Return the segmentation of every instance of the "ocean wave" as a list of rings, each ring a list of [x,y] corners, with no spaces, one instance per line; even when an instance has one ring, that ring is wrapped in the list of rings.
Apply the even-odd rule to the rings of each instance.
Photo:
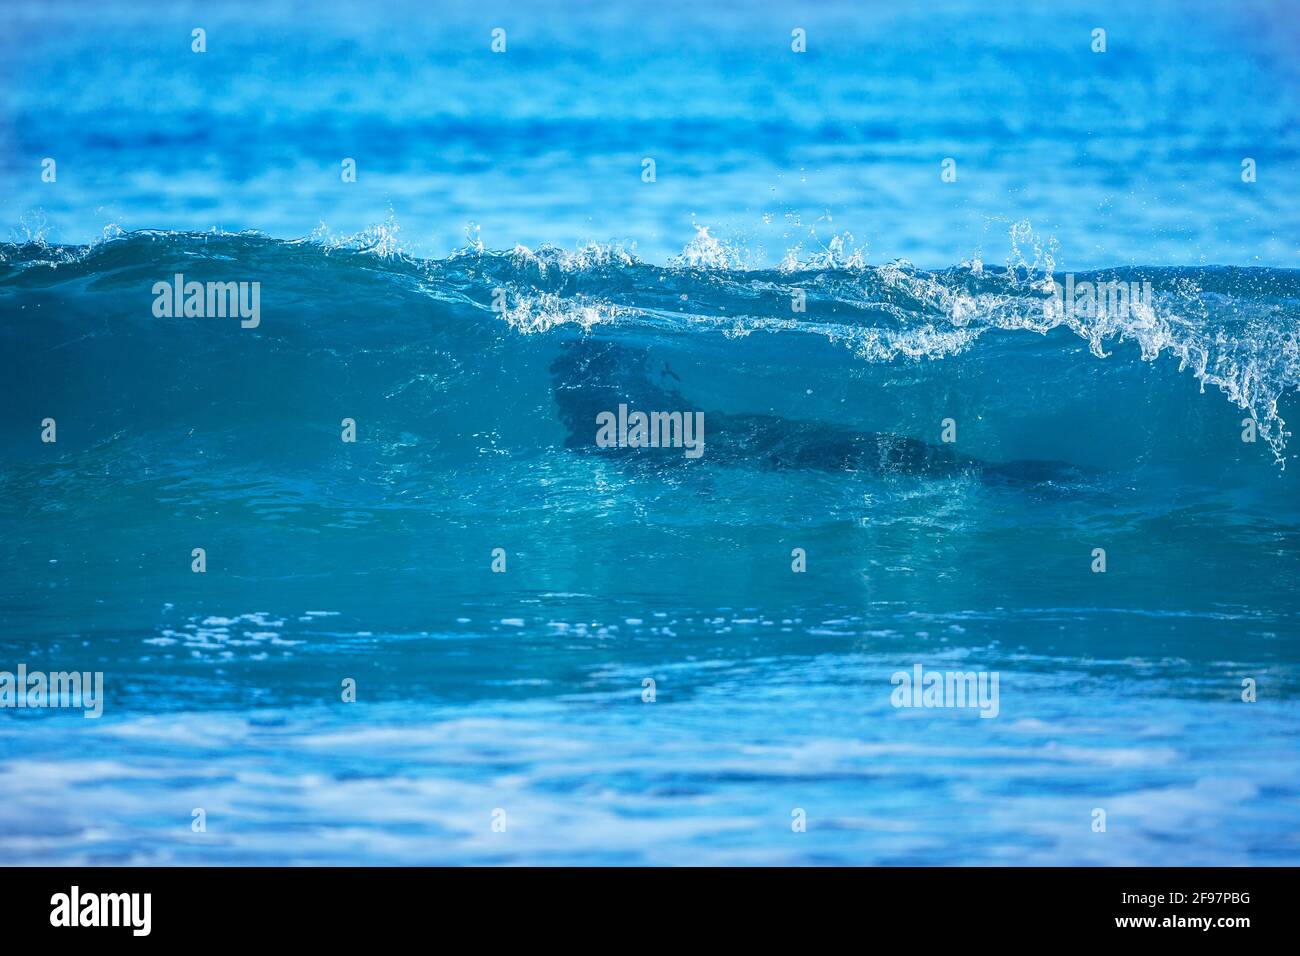
[[[267,322],[249,333],[276,342],[276,349],[319,348],[397,353],[428,335],[462,366],[479,358],[511,365],[509,332],[523,336],[602,335],[647,354],[670,344],[678,353],[694,341],[731,341],[759,335],[823,339],[869,365],[915,366],[980,350],[993,336],[999,350],[1039,355],[1033,340],[1083,343],[1095,360],[1139,368],[1167,360],[1245,413],[1278,463],[1285,463],[1288,432],[1280,405],[1300,384],[1300,270],[1234,267],[1125,267],[1067,276],[1054,266],[1055,252],[1017,225],[1007,265],[991,267],[976,259],[944,270],[924,270],[902,261],[869,266],[851,244],[833,242],[809,261],[788,260],[776,269],[745,269],[736,253],[701,229],[679,258],[664,266],[649,264],[621,245],[491,251],[474,242],[444,260],[421,260],[402,251],[393,222],[356,236],[279,240],[253,233],[184,233],[153,231],[113,234],[90,246],[58,246],[38,240],[0,245],[0,300],[11,319],[4,328],[10,355],[31,354],[86,335],[129,341],[158,334],[163,321],[150,314],[150,285],[179,272],[196,279],[261,281]],[[1126,309],[1072,309],[1061,290],[1111,283],[1150,288],[1149,301],[1136,296]],[[204,328],[204,348],[215,348],[213,320],[176,318],[179,340]],[[41,323],[18,321],[26,311],[45,308]],[[380,325],[397,336],[385,344],[372,334]]]

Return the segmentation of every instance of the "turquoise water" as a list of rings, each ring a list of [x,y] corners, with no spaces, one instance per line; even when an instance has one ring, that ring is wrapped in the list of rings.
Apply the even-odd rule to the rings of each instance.
[[[1294,864],[1300,860],[1299,466],[1290,432],[1300,375],[1300,292],[1294,17],[1284,6],[985,10],[952,3],[913,13],[843,4],[796,12],[759,4],[731,13],[574,5],[527,13],[485,7],[235,8],[230,12],[6,5],[0,64],[15,94],[0,107],[0,211],[11,228],[0,263],[0,669],[103,671],[105,713],[0,708],[0,860],[13,863]],[[705,450],[598,448],[595,415],[619,407],[703,412]],[[892,676],[915,667],[999,674],[998,711],[894,707]],[[186,280],[260,282],[259,320],[156,315],[155,283]],[[1051,294],[1074,281],[1150,283],[1153,301],[1124,315],[1062,314]],[[207,21],[208,53],[190,53],[188,30]],[[790,53],[792,27],[808,29],[809,53]],[[1105,55],[1087,48],[1095,25],[1109,31]],[[509,30],[505,55],[487,48],[496,25]],[[357,159],[357,183],[339,181],[341,157]],[[942,158],[957,158],[957,182],[940,181]],[[1258,181],[1240,180],[1244,156],[1258,160]],[[642,182],[642,158],[657,158],[657,182]]]

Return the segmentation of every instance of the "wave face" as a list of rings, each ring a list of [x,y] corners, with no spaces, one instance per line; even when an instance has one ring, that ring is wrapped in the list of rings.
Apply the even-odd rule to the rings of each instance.
[[[35,715],[0,723],[6,805],[0,812],[0,848],[15,859],[128,861],[939,862],[946,857],[927,820],[954,820],[973,862],[1297,862],[1296,846],[1260,835],[1296,831],[1300,779],[1283,753],[1296,724],[1300,479],[1286,421],[1300,381],[1300,271],[1263,268],[1129,268],[1066,276],[1045,260],[932,271],[831,257],[759,271],[731,268],[705,232],[669,266],[650,266],[618,247],[463,252],[438,261],[397,254],[382,234],[340,245],[240,235],[145,232],[87,246],[0,245],[0,450],[0,650],[7,659],[105,670],[107,714],[93,732],[102,760],[78,769],[33,756],[61,745],[72,717]],[[915,662],[1002,672],[1001,719],[919,719],[890,707],[890,674]],[[598,415],[633,410],[703,414],[703,449],[599,447]],[[156,316],[156,282],[260,282],[259,318]],[[1151,299],[1121,315],[1078,315],[1056,301],[1053,286],[1150,282]],[[167,836],[171,802],[229,808],[218,849]],[[507,851],[482,844],[475,813],[495,799],[518,809],[520,837]],[[1121,852],[1091,840],[1086,815],[1098,799],[1129,807]],[[244,781],[274,764],[286,806],[250,805]],[[808,807],[821,826],[796,848],[781,843],[792,807]],[[134,807],[130,838],[87,835],[124,803]],[[359,681],[362,711],[332,705],[343,676]],[[1257,712],[1236,700],[1244,676],[1268,688]],[[53,779],[79,793],[47,815]],[[267,840],[290,825],[332,839]],[[645,677],[659,683],[654,707],[640,700]],[[206,549],[207,573],[191,573],[194,547]],[[446,808],[436,820],[413,809],[431,800]],[[1107,551],[1107,573],[1091,572],[1096,547]],[[56,420],[57,442],[41,442],[44,419]],[[806,553],[807,572],[792,573],[792,550]]]
[[[799,443],[883,432],[937,443],[943,418],[961,422],[961,440],[949,445],[991,458],[1054,458],[1117,471],[1131,465],[1200,468],[1217,481],[1227,468],[1244,481],[1274,487],[1290,456],[1281,406],[1300,384],[1300,270],[1228,267],[1111,269],[1063,276],[1041,252],[1028,262],[1016,247],[1010,267],[986,267],[978,261],[936,272],[902,263],[870,267],[833,249],[809,263],[789,260],[775,270],[741,270],[705,229],[668,267],[649,265],[617,246],[496,253],[471,247],[445,260],[423,261],[401,254],[383,228],[338,244],[277,240],[254,235],[136,233],[88,247],[0,244],[0,280],[14,316],[40,316],[5,328],[14,398],[35,415],[44,403],[73,401],[80,426],[65,438],[73,451],[154,438],[153,428],[185,423],[232,442],[238,428],[268,429],[286,421],[285,404],[301,411],[360,403],[372,441],[396,447],[405,432],[439,471],[485,451],[481,436],[503,429],[512,439],[493,454],[525,458],[550,451],[562,427],[569,447],[594,448],[594,413],[626,400],[664,409],[691,408],[719,417],[766,414],[761,441]],[[228,318],[175,317],[154,315],[153,283],[258,281],[265,325]],[[1149,288],[1126,309],[1087,307],[1079,291],[1086,284]],[[739,435],[722,456],[729,466],[773,463]],[[15,460],[46,460],[13,418],[7,438]],[[672,472],[681,464],[668,456],[642,457],[652,469]],[[65,379],[76,383],[73,395],[50,394]],[[1243,418],[1253,420],[1256,441],[1243,441]],[[286,395],[283,374],[302,387]],[[1185,403],[1188,387],[1209,395]]]

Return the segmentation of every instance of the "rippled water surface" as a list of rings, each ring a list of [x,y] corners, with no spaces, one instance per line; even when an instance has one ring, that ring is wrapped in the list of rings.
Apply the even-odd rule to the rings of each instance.
[[[105,714],[0,709],[0,861],[12,863],[1291,864],[1299,863],[1300,465],[1291,436],[1300,374],[1300,221],[1294,13],[1285,4],[892,9],[860,4],[712,7],[272,6],[15,5],[0,9],[0,213],[10,241],[0,244],[0,669],[103,671]],[[619,406],[704,412],[704,453],[597,448],[596,415]],[[996,718],[976,709],[895,708],[891,678],[916,666],[1000,675]],[[155,282],[259,281],[260,321],[155,315]],[[1077,281],[1151,283],[1152,302],[1123,316],[1068,314],[1052,297],[1069,272]],[[790,53],[792,28],[808,29],[808,53]],[[341,158],[357,159],[357,183],[340,182]],[[1105,55],[1088,49],[1096,25],[1109,31]],[[196,25],[207,28],[207,54],[188,49]],[[488,50],[497,25],[509,32],[505,55]],[[57,159],[57,182],[40,181],[43,157]],[[957,158],[957,182],[940,181],[943,158]]]

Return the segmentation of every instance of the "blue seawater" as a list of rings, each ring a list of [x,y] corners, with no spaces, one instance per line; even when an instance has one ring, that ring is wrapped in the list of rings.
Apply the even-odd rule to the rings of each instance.
[[[1300,861],[1300,468],[1291,431],[1300,377],[1300,220],[1294,14],[1283,4],[1023,7],[723,6],[241,5],[13,4],[0,8],[0,64],[12,95],[0,106],[0,211],[13,233],[0,247],[0,668],[103,671],[105,713],[0,709],[0,863],[1043,864],[1295,864]],[[595,415],[619,404],[704,413],[704,453],[597,448]],[[893,707],[891,677],[915,667],[1000,674],[999,712]],[[154,284],[186,280],[260,282],[260,320],[154,315]],[[1121,316],[1064,314],[1053,304],[1068,281],[1151,283],[1151,305]],[[792,28],[808,29],[809,53],[790,53]],[[192,27],[207,28],[208,53],[190,53]],[[508,52],[489,52],[495,26],[508,28]],[[340,182],[341,158],[357,159],[358,182]],[[1088,50],[1097,25],[1109,30],[1105,55]],[[957,158],[957,182],[940,181],[942,158]],[[57,182],[41,182],[42,158],[57,159]],[[1258,161],[1258,181],[1241,181],[1242,157]]]

